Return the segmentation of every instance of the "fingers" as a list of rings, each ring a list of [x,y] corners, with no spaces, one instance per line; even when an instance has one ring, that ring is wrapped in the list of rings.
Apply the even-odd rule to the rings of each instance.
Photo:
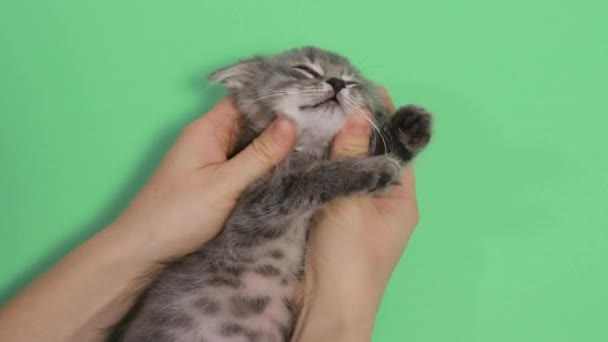
[[[395,189],[393,195],[398,196],[402,200],[403,208],[407,213],[408,228],[413,229],[417,226],[420,219],[415,182],[415,175],[414,168],[411,164],[406,166],[402,172],[401,185]]]
[[[402,170],[401,185],[401,191],[405,198],[416,200],[415,175],[414,168],[410,163]]]
[[[415,203],[416,199],[414,169],[412,164],[408,164],[404,169],[402,173],[402,177],[400,181],[401,185],[395,189],[394,193],[401,197],[412,201]],[[379,88],[382,95],[389,115],[393,114],[395,110],[395,106],[387,90],[384,86],[380,86]]]
[[[400,184],[392,188],[386,195],[381,198],[378,198],[377,201],[381,202],[383,209],[402,212],[406,212],[409,220],[411,221],[411,225],[413,228],[418,220],[418,211],[414,169],[412,165],[408,165],[403,169]]]
[[[225,153],[227,153],[237,133],[238,133],[239,115],[238,111],[230,97],[226,97],[222,99],[206,114],[191,124],[195,126],[198,125],[212,128],[210,132],[224,150]]]
[[[384,86],[380,86],[379,88],[384,100],[386,108],[387,108],[387,112],[392,115],[395,111],[395,106],[387,90]]]
[[[415,186],[415,182],[414,169],[412,164],[407,164],[402,173],[402,177],[400,181],[400,185],[393,188],[390,192],[388,197],[391,198],[397,197],[408,203],[411,208],[417,213],[417,206]],[[381,85],[379,88],[382,95],[389,115],[392,115],[395,111],[395,106],[386,88]]]
[[[332,157],[336,158],[352,158],[363,157],[369,154],[369,142],[371,134],[371,129],[368,119],[361,115],[351,115],[351,116],[343,129],[336,136],[332,145]],[[386,89],[382,85],[379,88],[385,103],[388,113],[391,114],[395,111],[395,107]]]
[[[388,194],[387,198],[398,198],[403,201],[416,203],[416,198],[415,175],[413,166],[410,163],[403,168],[399,186],[394,186]]]
[[[226,154],[234,139],[238,130],[239,115],[231,99],[227,97],[220,100],[210,111],[193,121],[184,128],[169,154],[165,159],[170,159],[172,167],[185,167],[196,168],[211,164],[218,163],[226,160]]]
[[[371,131],[368,120],[362,115],[351,115],[351,116],[341,131],[336,136],[332,145],[332,156],[339,158],[353,158],[366,156],[368,154]]]
[[[220,166],[220,174],[225,175],[226,183],[230,191],[240,192],[258,178],[264,175],[273,167],[283,160],[291,151],[296,143],[297,133],[295,126],[288,120],[284,118],[279,118],[272,124],[257,138],[246,148],[237,155]]]

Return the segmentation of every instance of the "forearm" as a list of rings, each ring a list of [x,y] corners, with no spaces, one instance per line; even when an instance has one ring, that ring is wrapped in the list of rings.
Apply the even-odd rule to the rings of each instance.
[[[26,342],[103,341],[104,330],[125,314],[131,305],[137,293],[150,279],[144,275],[152,273],[156,267],[155,263],[143,253],[146,243],[129,229],[113,225],[106,228],[77,248],[50,270],[34,282],[0,310],[0,341]]]

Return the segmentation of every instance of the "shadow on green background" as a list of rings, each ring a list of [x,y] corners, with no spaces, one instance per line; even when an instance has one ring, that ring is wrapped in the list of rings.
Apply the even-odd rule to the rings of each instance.
[[[0,5],[0,298],[3,302],[84,239],[112,221],[143,184],[184,125],[220,98],[220,89],[191,87],[192,78],[248,55],[313,44],[346,54],[369,76],[387,87],[397,104],[420,103],[436,113],[435,140],[416,165],[422,220],[389,286],[376,325],[374,341],[607,341],[608,277],[606,273],[608,237],[608,160],[605,153],[608,110],[605,100],[608,87],[608,2],[596,0],[568,1],[386,1],[186,1],[171,2],[61,1],[38,3],[3,1]]]

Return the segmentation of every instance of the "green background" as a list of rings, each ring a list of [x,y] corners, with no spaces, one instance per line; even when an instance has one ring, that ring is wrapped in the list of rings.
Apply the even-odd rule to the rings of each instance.
[[[435,139],[416,165],[422,220],[391,282],[378,317],[374,341],[608,341],[608,167],[606,131],[608,124],[608,2],[600,0],[554,1],[545,0],[379,1],[235,1],[0,1],[0,301],[4,301],[85,238],[111,221],[137,191],[185,124],[210,107],[222,94],[198,77],[239,57],[313,44],[347,54],[367,75],[386,86],[397,104],[419,102],[436,113]]]

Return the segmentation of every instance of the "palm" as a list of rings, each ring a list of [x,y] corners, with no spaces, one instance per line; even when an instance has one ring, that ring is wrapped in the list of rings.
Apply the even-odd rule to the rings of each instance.
[[[418,221],[418,212],[414,188],[413,172],[409,171],[404,174],[401,185],[395,187],[381,197],[359,196],[338,200],[330,204],[328,208],[324,213],[323,218],[332,222],[332,226],[325,229],[340,229],[349,234],[356,234],[361,240],[366,242],[366,247],[370,253],[380,256],[390,252],[392,258],[398,258],[404,248],[407,241]],[[332,234],[331,232],[316,232],[321,235]]]
[[[411,168],[404,171],[400,185],[394,187],[381,196],[362,195],[339,199],[329,204],[318,218],[310,236],[310,250],[307,256],[304,289],[304,296],[313,301],[318,300],[325,301],[320,294],[327,291],[332,293],[332,297],[339,293],[347,294],[360,289],[372,302],[378,303],[388,280],[402,253],[418,221],[418,212],[415,191],[414,173]],[[347,130],[339,133],[334,142],[332,156],[347,158],[366,157],[368,149],[369,134],[357,134]],[[385,99],[389,112],[394,111],[394,105],[384,90]],[[342,303],[329,298],[326,305],[339,307]],[[369,310],[375,311],[373,307]]]

